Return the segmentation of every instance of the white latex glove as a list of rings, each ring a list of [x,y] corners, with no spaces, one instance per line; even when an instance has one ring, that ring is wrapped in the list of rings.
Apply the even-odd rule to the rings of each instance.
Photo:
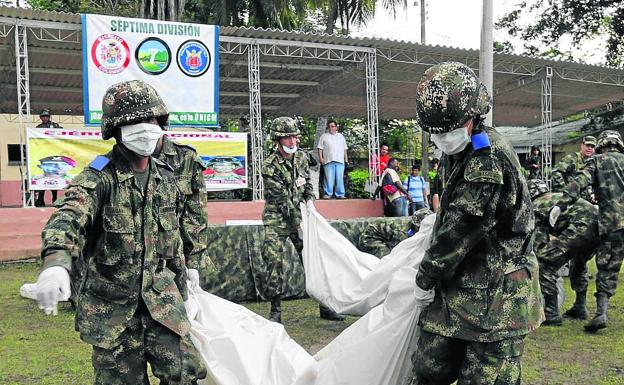
[[[42,271],[39,276],[36,285],[37,301],[40,309],[41,309],[48,315],[57,315],[57,303],[60,301],[65,301],[70,298],[71,292],[70,279],[68,271],[64,268],[60,266],[52,266]]]
[[[199,273],[197,269],[191,269],[187,268],[187,278],[190,283],[190,285],[189,285],[191,289],[196,289],[200,287],[200,278]]]
[[[559,206],[555,206],[550,210],[549,217],[549,223],[551,227],[555,227],[557,220],[561,213],[561,209]]]
[[[36,283],[24,283],[20,288],[20,295],[25,298],[26,298],[37,301],[37,298]]]
[[[314,201],[310,199],[311,200],[306,201],[306,206],[308,210],[312,211],[316,211],[316,209],[314,205]]]
[[[433,289],[429,290],[424,290],[417,285],[419,284],[415,284],[415,296],[417,300],[425,306],[429,305],[434,300],[435,294],[434,290]]]

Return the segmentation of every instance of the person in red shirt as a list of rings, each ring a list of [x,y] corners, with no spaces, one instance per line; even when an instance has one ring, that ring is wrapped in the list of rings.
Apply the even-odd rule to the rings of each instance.
[[[380,176],[383,172],[388,166],[388,163],[390,159],[389,151],[389,147],[386,143],[382,143],[380,147],[379,154],[377,158],[376,175],[376,176]],[[373,159],[370,163],[374,163]]]

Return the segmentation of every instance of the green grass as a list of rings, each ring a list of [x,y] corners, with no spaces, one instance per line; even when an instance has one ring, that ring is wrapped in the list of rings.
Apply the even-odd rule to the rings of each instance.
[[[0,265],[0,385],[24,384],[67,385],[92,383],[91,350],[87,344],[82,343],[73,328],[73,314],[68,304],[61,305],[58,317],[45,316],[36,306],[35,302],[19,297],[19,287],[26,282],[35,282],[39,267],[32,263]],[[528,337],[523,362],[523,383],[534,385],[609,385],[624,384],[624,295],[621,291],[611,300],[609,312],[609,327],[595,335],[583,333],[583,321],[565,321],[562,327],[542,327]],[[349,316],[346,322],[334,322],[322,320],[318,317],[318,305],[310,299],[283,302],[283,319],[289,334],[309,352],[314,353],[324,346],[357,318]],[[268,303],[253,303],[245,306],[265,317],[270,309]],[[565,308],[569,307],[574,298],[566,281],[567,292]],[[594,297],[588,297],[589,312],[595,311]],[[624,274],[620,274],[620,281],[624,284]]]

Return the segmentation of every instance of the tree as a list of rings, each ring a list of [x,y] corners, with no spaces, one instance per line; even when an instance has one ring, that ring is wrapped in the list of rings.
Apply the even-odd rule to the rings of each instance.
[[[620,67],[624,66],[624,2],[617,0],[536,0],[529,6],[527,1],[521,1],[517,4],[517,8],[503,16],[496,24],[496,28],[506,30],[510,35],[522,38],[525,42],[524,47],[526,54],[545,56],[551,58],[570,58],[570,52],[562,51],[557,48],[551,48],[543,51],[536,44],[542,44],[548,47],[558,47],[561,40],[566,37],[571,38],[573,48],[580,48],[585,41],[599,37],[606,38],[607,51],[605,57],[606,62],[611,65]],[[521,19],[530,20],[526,25]]]
[[[74,13],[85,13],[102,14],[119,16],[136,17],[138,10],[138,0],[105,0],[101,1],[95,0],[28,0],[28,4],[34,9],[38,9],[52,11]]]
[[[139,17],[147,19],[153,19],[171,21],[179,21],[185,9],[185,0],[140,0]]]

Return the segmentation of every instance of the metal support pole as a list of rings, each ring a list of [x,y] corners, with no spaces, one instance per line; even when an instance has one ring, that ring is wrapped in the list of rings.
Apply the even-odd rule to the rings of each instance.
[[[552,80],[553,72],[552,67],[545,67],[545,74],[541,81],[541,111],[542,121],[541,142],[542,166],[542,177],[550,189],[551,185],[551,180],[550,176],[552,167],[552,130],[551,126],[552,120]]]
[[[252,146],[252,166],[253,200],[263,200],[263,182],[261,173],[264,157],[264,138],[261,119],[260,71],[260,53],[258,44],[250,44],[248,51],[248,69],[250,112],[250,122]]]
[[[479,77],[481,81],[485,86],[492,99],[494,98],[493,91],[493,0],[483,0],[481,31],[481,43],[479,57]],[[493,105],[490,111],[485,118],[485,124],[492,127]]]
[[[20,173],[21,181],[22,201],[23,207],[30,205],[34,205],[34,197],[32,193],[27,201],[26,197],[26,189],[25,180],[28,180],[28,171],[23,149],[26,143],[26,122],[31,120],[30,100],[29,74],[27,40],[27,28],[21,25],[19,21],[15,25],[14,35],[15,39],[15,53],[17,84],[18,112],[20,147]]]
[[[428,181],[429,166],[428,159],[429,134],[423,130],[421,130],[421,170],[424,177]],[[426,44],[425,26],[426,22],[426,0],[421,0],[421,44],[424,45]]]
[[[377,181],[376,171],[379,166],[379,140],[378,117],[377,82],[376,52],[369,52],[366,57],[366,81],[367,103],[367,116],[369,159],[369,183],[372,188],[376,187]],[[373,195],[374,189],[371,189],[370,194]]]

